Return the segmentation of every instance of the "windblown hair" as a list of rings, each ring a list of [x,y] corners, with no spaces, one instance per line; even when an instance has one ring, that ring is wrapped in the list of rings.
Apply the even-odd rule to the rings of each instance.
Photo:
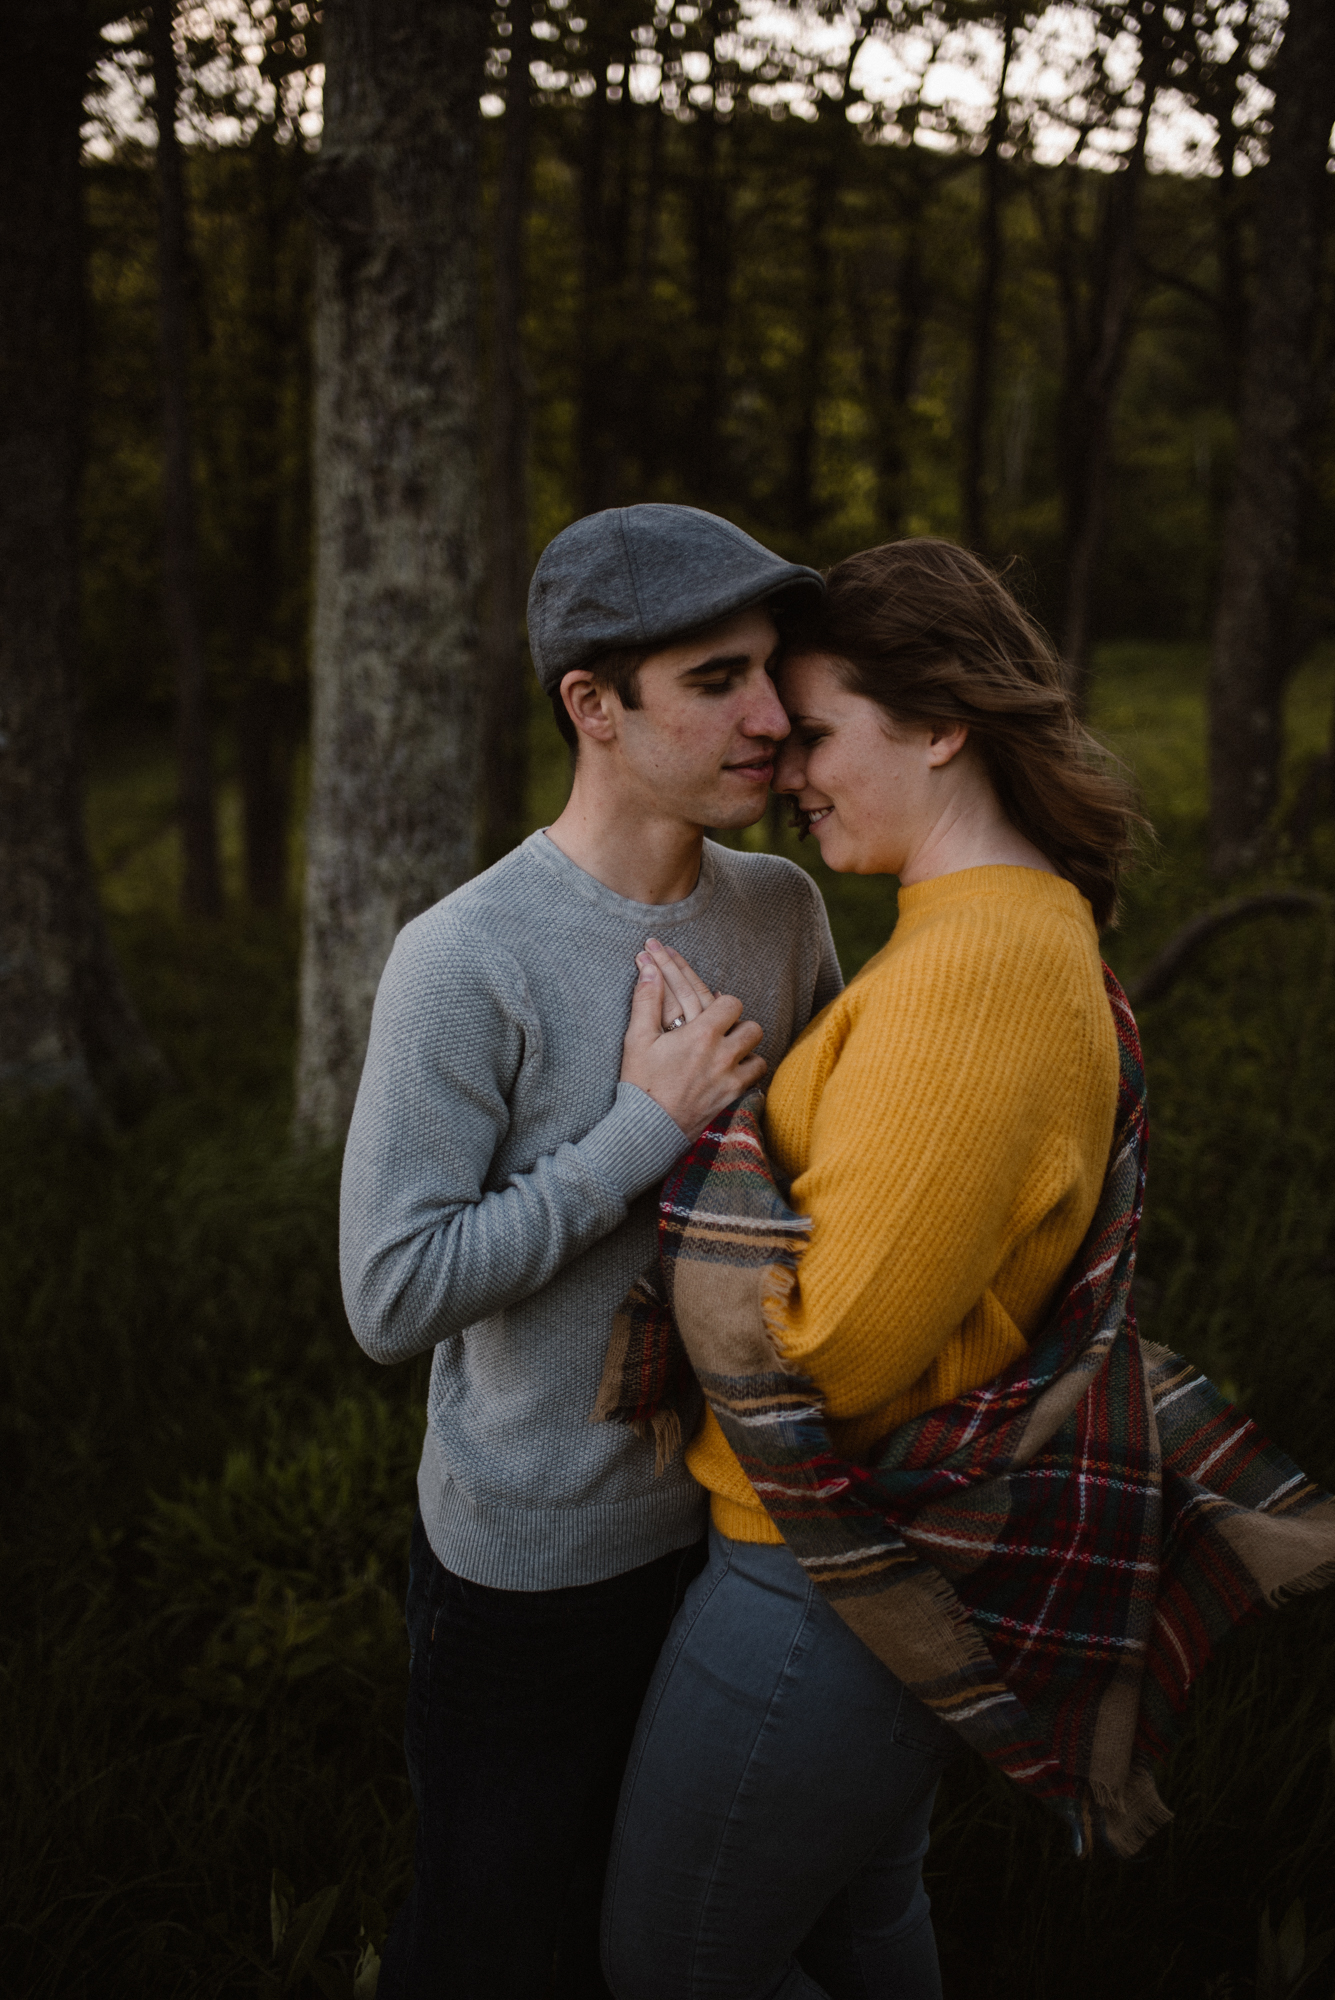
[[[896,724],[914,726],[966,723],[1007,819],[1087,897],[1099,928],[1115,920],[1119,878],[1132,852],[1137,832],[1148,829],[1124,772],[1079,722],[1053,645],[996,573],[978,557],[953,543],[933,538],[908,538],[856,554],[828,572],[826,599],[789,625],[786,652],[828,654],[848,689],[877,703]]]

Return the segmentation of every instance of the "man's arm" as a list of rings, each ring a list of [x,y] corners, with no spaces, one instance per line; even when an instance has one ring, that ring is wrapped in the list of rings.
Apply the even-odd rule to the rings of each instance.
[[[576,1142],[563,1144],[498,1190],[485,1190],[488,1169],[510,1124],[509,1098],[525,1061],[540,1059],[540,1026],[520,968],[511,955],[483,940],[412,926],[396,943],[377,996],[368,1051],[344,1158],[341,1213],[341,1269],[345,1303],[354,1333],[369,1356],[384,1363],[407,1359],[543,1287],[564,1265],[621,1223],[632,1200],[665,1174],[687,1143],[671,1116],[635,1085],[620,1084],[608,1113]]]

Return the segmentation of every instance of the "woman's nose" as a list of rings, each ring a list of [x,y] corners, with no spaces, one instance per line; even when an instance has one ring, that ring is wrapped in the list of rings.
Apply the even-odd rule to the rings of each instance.
[[[777,750],[775,770],[771,788],[778,793],[800,792],[805,782],[805,765],[800,753],[800,747],[790,741],[781,744]]]

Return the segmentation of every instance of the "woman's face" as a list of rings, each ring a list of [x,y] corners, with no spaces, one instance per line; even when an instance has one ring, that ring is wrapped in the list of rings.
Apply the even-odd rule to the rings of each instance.
[[[803,654],[787,658],[778,677],[778,692],[793,725],[791,735],[779,745],[774,784],[776,791],[793,795],[821,849],[823,861],[837,872],[899,875],[937,819],[942,804],[940,767],[953,759],[965,739],[963,729],[944,734],[926,727],[897,727],[878,704],[845,688],[828,656]]]

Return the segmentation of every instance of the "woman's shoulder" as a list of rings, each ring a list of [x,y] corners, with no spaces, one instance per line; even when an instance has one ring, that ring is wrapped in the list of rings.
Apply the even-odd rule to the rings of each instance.
[[[1072,883],[1059,875],[1025,867],[993,866],[960,871],[900,890],[900,917],[885,957],[939,955],[955,969],[976,958],[982,968],[1013,960],[1098,962],[1098,940],[1089,903]]]
[[[952,1016],[994,1020],[998,1025],[1093,1014],[1100,1022],[1108,1012],[1096,932],[1087,900],[1064,878],[1027,869],[992,867],[941,877],[901,892],[901,917],[888,945],[847,989],[855,1009],[921,1014],[941,1022]]]

